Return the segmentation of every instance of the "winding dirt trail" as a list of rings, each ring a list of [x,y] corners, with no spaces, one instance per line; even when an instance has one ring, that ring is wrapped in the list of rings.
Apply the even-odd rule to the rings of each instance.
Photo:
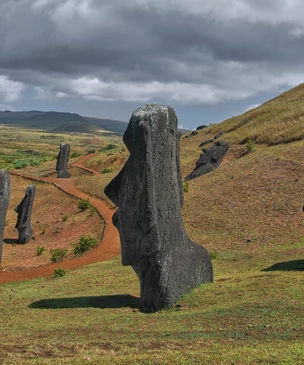
[[[12,174],[34,181],[38,181],[52,184],[68,194],[76,197],[80,199],[85,199],[89,198],[91,205],[95,207],[100,215],[105,219],[105,228],[103,237],[101,243],[94,249],[88,252],[82,256],[61,262],[44,265],[24,270],[16,271],[0,271],[0,284],[8,282],[27,280],[35,278],[53,275],[55,267],[64,268],[70,270],[87,264],[99,262],[107,260],[119,254],[120,252],[120,244],[118,230],[113,226],[112,221],[113,210],[102,200],[92,197],[84,193],[75,187],[72,179],[60,178],[62,179],[53,178],[38,177],[23,175],[12,172]],[[92,157],[94,155],[86,155],[72,165],[90,172],[94,174],[99,174],[99,172],[84,167],[83,164],[86,160]]]

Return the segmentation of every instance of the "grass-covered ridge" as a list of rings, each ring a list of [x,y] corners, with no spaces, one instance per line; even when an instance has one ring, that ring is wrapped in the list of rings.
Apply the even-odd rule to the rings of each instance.
[[[231,118],[219,124],[213,126],[208,130],[214,134],[223,131],[229,133],[229,141],[236,143],[244,143],[250,139],[254,140],[257,143],[264,143],[268,145],[272,145],[290,142],[302,139],[304,136],[303,122],[304,124],[304,84],[301,85],[286,92],[260,106],[245,113],[239,116]]]
[[[103,263],[95,264],[69,271],[63,277],[38,279],[30,281],[0,285],[2,322],[1,329],[3,334],[0,346],[0,364],[135,364],[158,365],[167,364],[256,365],[260,364],[297,365],[304,363],[303,325],[304,288],[304,214],[302,210],[304,199],[304,139],[299,137],[298,129],[301,125],[301,100],[304,90],[301,85],[256,109],[200,131],[195,137],[181,139],[181,164],[183,178],[193,169],[201,151],[200,143],[222,131],[227,131],[221,138],[228,141],[231,146],[221,166],[213,172],[188,182],[182,211],[185,227],[192,240],[205,246],[213,256],[215,283],[203,285],[181,298],[174,308],[156,313],[145,314],[138,311],[139,282],[132,269],[121,265],[119,257]],[[123,166],[128,154],[116,140],[90,139],[96,150],[95,156],[86,162],[87,167],[101,172],[110,167],[112,172],[97,175],[81,173],[74,178],[78,188],[103,198],[103,188]],[[39,166],[25,167],[24,171],[40,174],[49,162]],[[89,147],[73,136],[77,149],[83,153]],[[249,150],[246,143],[250,138],[255,142]]]

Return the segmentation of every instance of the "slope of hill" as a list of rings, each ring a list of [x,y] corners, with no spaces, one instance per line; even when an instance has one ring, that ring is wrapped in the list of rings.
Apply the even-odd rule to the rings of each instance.
[[[229,133],[229,141],[233,143],[244,143],[250,139],[258,143],[264,143],[268,145],[273,145],[286,142],[290,142],[303,139],[304,135],[304,130],[303,126],[304,120],[304,83],[284,93],[260,106],[245,113],[239,116],[231,118],[221,123],[208,128],[209,133],[216,134],[222,131]]]
[[[72,121],[65,124],[59,126],[51,130],[54,132],[69,132],[86,133],[97,134],[100,130],[100,128],[85,121]]]
[[[24,127],[25,128],[34,128],[49,131],[71,122],[80,122],[98,126],[98,127],[112,132],[118,135],[122,135],[127,127],[127,123],[120,121],[108,119],[93,118],[89,117],[84,117],[78,114],[74,113],[50,111],[51,112],[33,111],[24,111],[20,112],[10,111],[0,111],[0,124],[6,124]]]
[[[103,129],[111,131],[119,135],[123,135],[123,134],[126,129],[128,124],[126,122],[114,120],[107,119],[103,119],[91,117],[85,117],[88,122],[97,126]]]

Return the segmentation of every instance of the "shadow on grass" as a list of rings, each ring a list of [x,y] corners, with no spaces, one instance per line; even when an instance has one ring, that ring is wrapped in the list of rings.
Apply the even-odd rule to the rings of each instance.
[[[121,308],[125,307],[134,308],[139,308],[139,298],[126,294],[121,294],[119,295],[95,296],[84,297],[62,298],[44,299],[33,303],[29,305],[29,308],[44,309],[57,309],[88,308],[90,307],[103,309],[110,308]]]
[[[261,270],[264,271],[304,271],[304,260],[292,260],[294,261],[289,261],[278,263],[275,264],[268,268]]]

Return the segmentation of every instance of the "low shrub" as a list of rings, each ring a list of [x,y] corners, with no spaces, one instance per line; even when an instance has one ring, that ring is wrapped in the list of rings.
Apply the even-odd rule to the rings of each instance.
[[[101,153],[102,151],[106,151],[114,149],[116,149],[118,146],[114,144],[110,143],[111,144],[107,144],[106,146],[100,148]]]
[[[66,274],[67,270],[63,268],[55,268],[54,272],[53,277],[62,277]]]
[[[60,248],[56,249],[50,249],[51,258],[51,262],[53,263],[62,261],[65,258],[67,258],[67,254],[68,250],[67,249],[63,249]]]
[[[106,167],[108,168],[104,168],[102,171],[103,174],[112,172],[112,168],[110,168]]]
[[[97,246],[98,244],[98,243],[93,237],[89,236],[81,236],[78,242],[79,243],[72,243],[71,246],[73,247],[73,251],[72,251],[74,255],[79,256],[93,248]]]
[[[189,191],[189,184],[190,183],[186,182],[184,183],[183,184],[183,192],[186,193]]]
[[[36,249],[36,256],[38,256],[42,255],[43,251],[44,253],[46,249],[44,246],[37,246]]]
[[[217,258],[217,254],[215,252],[211,251],[210,250],[209,255],[211,259],[216,259]]]
[[[83,211],[89,208],[90,207],[90,203],[89,198],[84,200],[79,200],[78,203],[78,208],[82,211]]]
[[[249,152],[253,151],[254,147],[254,141],[251,139],[249,139],[246,143],[246,148],[248,152]]]
[[[70,153],[70,158],[73,158],[81,156],[81,153],[74,151],[71,155]]]

